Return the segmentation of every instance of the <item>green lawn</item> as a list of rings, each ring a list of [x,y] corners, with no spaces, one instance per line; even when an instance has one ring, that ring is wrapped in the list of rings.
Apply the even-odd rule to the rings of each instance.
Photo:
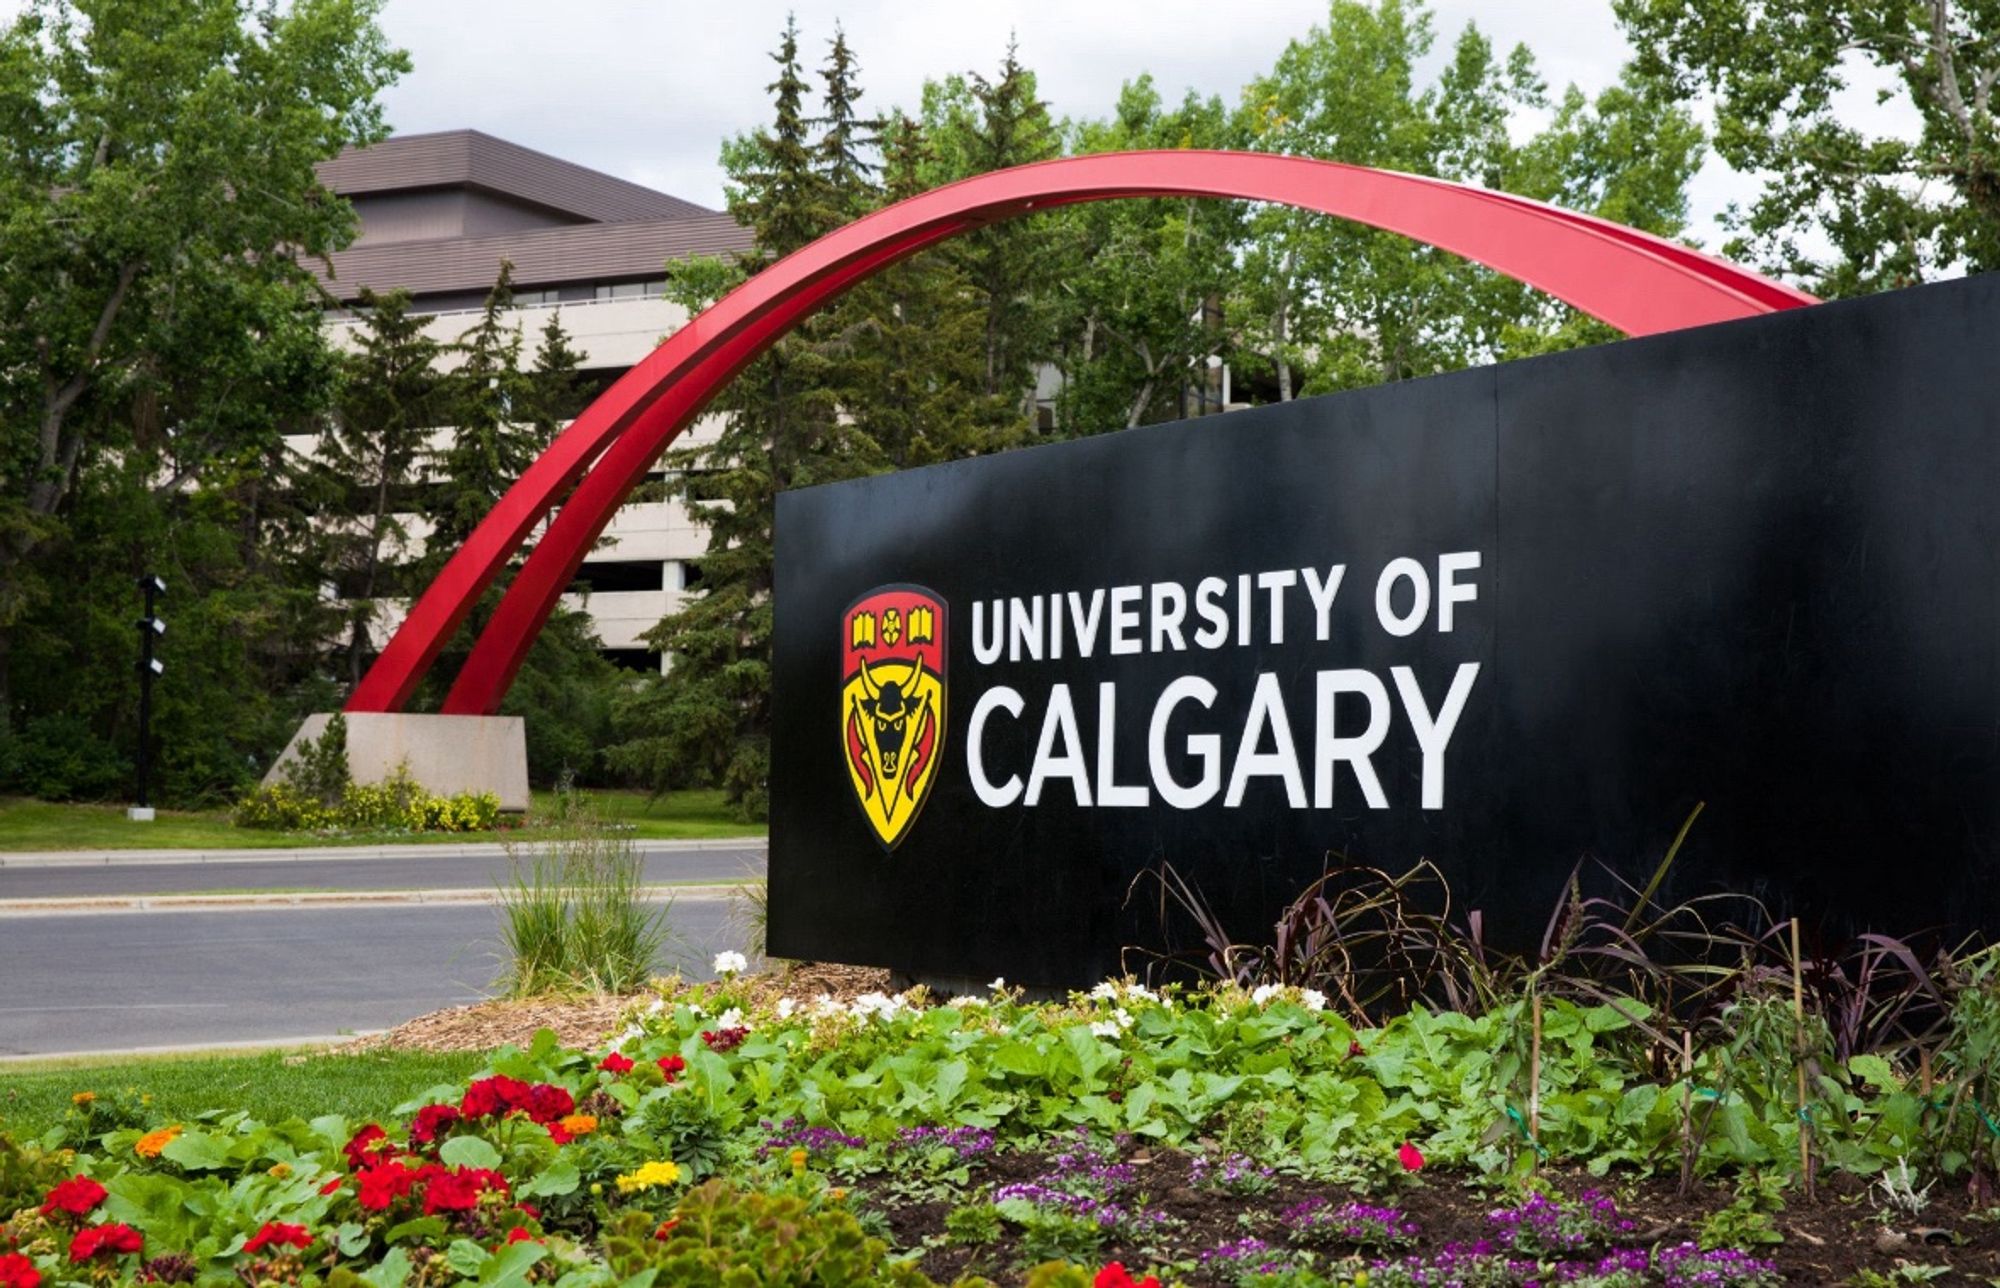
[[[60,804],[21,798],[0,798],[0,851],[160,848],[165,849],[287,848],[386,843],[457,843],[511,839],[521,841],[544,839],[552,833],[536,819],[545,818],[554,794],[537,791],[526,826],[487,834],[402,834],[331,837],[238,829],[231,824],[226,810],[190,812],[161,810],[153,823],[131,823],[120,805]],[[640,839],[708,839],[764,835],[764,825],[743,823],[730,816],[720,791],[684,791],[651,802],[643,792],[608,791],[589,793],[601,816],[629,825]]]
[[[354,1055],[268,1051],[253,1054],[68,1060],[58,1067],[44,1062],[0,1063],[0,1130],[21,1139],[37,1137],[61,1120],[76,1092],[92,1091],[105,1095],[130,1089],[154,1097],[151,1108],[169,1119],[186,1119],[215,1108],[246,1110],[262,1123],[337,1112],[357,1121],[376,1119],[435,1084],[461,1083],[487,1060],[480,1054],[377,1053]]]

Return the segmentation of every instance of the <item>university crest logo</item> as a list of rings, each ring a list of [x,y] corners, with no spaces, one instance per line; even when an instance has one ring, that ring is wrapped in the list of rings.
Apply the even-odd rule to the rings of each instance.
[[[864,594],[847,608],[841,619],[842,657],[841,727],[844,756],[850,779],[865,818],[886,850],[894,848],[904,838],[922,806],[935,779],[943,742],[946,692],[946,606],[940,597],[924,587],[901,584],[879,587]]]

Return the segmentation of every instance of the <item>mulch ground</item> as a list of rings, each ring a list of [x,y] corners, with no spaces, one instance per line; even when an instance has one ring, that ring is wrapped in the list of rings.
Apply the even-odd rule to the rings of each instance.
[[[540,1028],[550,1028],[565,1047],[594,1050],[623,1028],[623,1016],[659,995],[658,991],[635,994],[498,1000],[441,1010],[347,1045],[349,1050],[397,1049],[436,1052],[490,1051],[505,1045],[527,1046]],[[734,991],[771,1004],[788,995],[801,1004],[811,1003],[824,993],[843,1003],[870,991],[890,991],[890,974],[885,970],[831,964],[793,963],[739,979]],[[671,995],[681,994],[688,985],[675,978],[659,981],[659,990]]]
[[[1395,1256],[1433,1253],[1448,1243],[1470,1244],[1493,1233],[1487,1214],[1510,1200],[1461,1177],[1429,1172],[1388,1194],[1371,1197],[1332,1187],[1283,1181],[1271,1192],[1246,1199],[1188,1187],[1189,1156],[1135,1141],[1124,1146],[1120,1160],[1133,1166],[1145,1209],[1165,1213],[1173,1224],[1147,1246],[1113,1240],[1100,1255],[1131,1267],[1197,1259],[1202,1252],[1253,1235],[1281,1248],[1287,1241],[1276,1214],[1314,1195],[1337,1205],[1353,1200],[1401,1208],[1422,1231],[1415,1246]],[[1967,1192],[1936,1187],[1922,1216],[1884,1221],[1864,1184],[1850,1177],[1829,1177],[1812,1203],[1797,1196],[1772,1219],[1785,1241],[1752,1249],[1756,1256],[1772,1261],[1786,1284],[1846,1284],[1865,1269],[1890,1278],[1910,1267],[1945,1267],[1937,1276],[1893,1281],[1989,1285],[2000,1273],[2000,1222],[1981,1216]],[[1550,1170],[1544,1177],[1566,1195],[1594,1189],[1617,1198],[1621,1214],[1636,1224],[1623,1247],[1663,1247],[1696,1241],[1702,1220],[1734,1198],[1724,1185],[1706,1184],[1682,1199],[1673,1180],[1595,1179],[1578,1170]],[[970,1271],[1004,1282],[1018,1282],[1021,1257],[1010,1236],[987,1248],[969,1249],[943,1244],[944,1222],[952,1202],[910,1202],[881,1179],[858,1187],[887,1218],[898,1245],[910,1249],[932,1243],[919,1265],[940,1283]],[[1033,1180],[1048,1171],[1047,1158],[1030,1152],[1004,1152],[972,1165],[973,1185]],[[1195,1271],[1184,1276],[1188,1285],[1227,1285],[1234,1279]]]

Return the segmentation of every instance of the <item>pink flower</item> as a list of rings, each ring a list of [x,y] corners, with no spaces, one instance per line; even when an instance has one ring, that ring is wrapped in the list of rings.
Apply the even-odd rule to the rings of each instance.
[[[1425,1164],[1425,1157],[1414,1144],[1405,1141],[1398,1150],[1398,1160],[1405,1171],[1414,1172],[1421,1170]]]

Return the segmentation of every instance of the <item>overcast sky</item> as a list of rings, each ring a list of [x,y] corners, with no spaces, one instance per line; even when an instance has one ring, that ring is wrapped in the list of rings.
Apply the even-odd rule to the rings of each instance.
[[[386,99],[390,120],[399,133],[474,127],[707,205],[722,205],[719,142],[767,120],[772,51],[788,10],[797,13],[809,64],[817,64],[838,20],[859,55],[867,106],[915,108],[923,80],[957,70],[993,70],[1012,31],[1057,115],[1106,115],[1123,81],[1148,71],[1171,98],[1189,86],[1233,103],[1245,82],[1270,67],[1287,42],[1325,19],[1326,0],[975,0],[971,3],[878,0],[389,0],[384,19],[389,35],[412,55],[414,70]],[[1475,19],[1501,49],[1526,42],[1554,88],[1573,81],[1591,92],[1613,80],[1629,54],[1605,0],[1532,0],[1528,3],[1434,0],[1440,48],[1435,63],[1466,20]],[[1756,187],[1712,160],[1693,186],[1694,234],[1712,247],[1721,240],[1711,221],[1726,201],[1751,196]]]

